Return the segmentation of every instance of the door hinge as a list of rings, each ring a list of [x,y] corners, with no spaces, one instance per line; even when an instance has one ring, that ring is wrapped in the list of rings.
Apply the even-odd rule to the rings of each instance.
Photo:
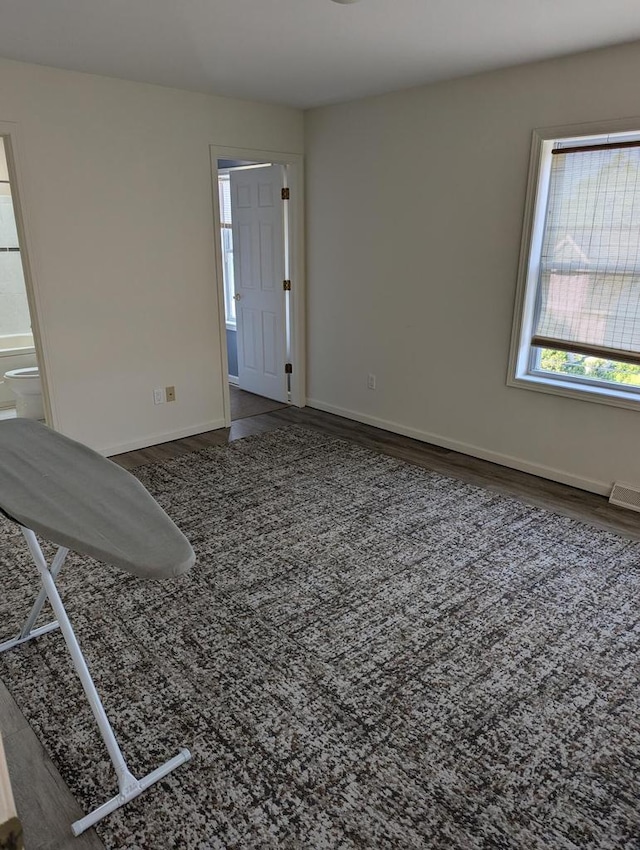
[[[281,189],[281,196],[282,200],[290,200],[290,189],[287,187]]]
[[[286,363],[285,366],[285,374],[292,374],[293,369],[292,368],[292,364],[290,363]]]
[[[283,290],[286,291],[291,291],[291,281],[289,280],[284,280],[283,283]]]

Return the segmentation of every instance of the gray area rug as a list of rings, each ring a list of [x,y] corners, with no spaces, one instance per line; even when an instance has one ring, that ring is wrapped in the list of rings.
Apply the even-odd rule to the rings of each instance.
[[[192,541],[199,560],[191,574],[165,583],[147,583],[74,556],[59,581],[63,597],[125,752],[141,775],[186,744],[194,759],[97,828],[107,848],[210,850],[214,848],[628,848],[640,848],[640,546],[628,540],[302,428],[288,428],[140,469],[138,475]],[[59,634],[53,633],[0,657],[0,673],[86,811],[114,794],[113,774]],[[13,633],[37,584],[18,527],[2,523],[2,633]]]

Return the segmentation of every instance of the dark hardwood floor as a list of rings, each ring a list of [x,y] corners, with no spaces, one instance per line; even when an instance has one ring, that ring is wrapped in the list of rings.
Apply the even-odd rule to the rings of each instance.
[[[287,403],[277,401],[252,393],[245,391],[230,383],[229,388],[230,394],[231,420],[233,421],[270,412],[287,407]]]
[[[331,435],[352,441],[425,468],[520,498],[527,502],[636,539],[640,539],[640,515],[611,505],[606,498],[553,482],[365,425],[308,408],[285,408],[234,421],[231,428],[214,431],[117,456],[111,459],[128,469],[172,458],[212,446],[222,445],[250,435],[298,424]],[[23,820],[27,845],[32,850],[98,850],[103,846],[92,829],[76,840],[71,835],[69,823],[81,814],[78,806],[6,688],[0,683],[0,729],[4,737],[18,811]]]

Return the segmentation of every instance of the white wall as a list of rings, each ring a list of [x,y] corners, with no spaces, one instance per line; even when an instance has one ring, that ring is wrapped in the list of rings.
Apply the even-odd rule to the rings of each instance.
[[[54,401],[54,424],[58,429],[105,452],[144,445],[223,425],[221,361],[213,246],[213,222],[209,144],[301,153],[303,145],[303,113],[294,110],[0,60],[0,123],[13,122],[18,132],[22,203],[27,217],[29,250],[42,327],[46,370]],[[154,407],[152,389],[175,384],[178,401]]]
[[[532,129],[639,115],[640,45],[635,44],[433,85],[313,111],[306,114],[308,229],[308,393],[311,405],[603,493],[616,478],[640,485],[640,412],[551,396],[505,386]],[[368,372],[377,374],[378,388],[373,392],[365,387]]]

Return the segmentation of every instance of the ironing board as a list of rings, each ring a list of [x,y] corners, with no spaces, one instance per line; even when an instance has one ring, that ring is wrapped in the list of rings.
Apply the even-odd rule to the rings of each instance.
[[[55,583],[69,550],[84,554],[143,578],[161,579],[175,577],[189,570],[195,561],[194,553],[186,538],[135,477],[89,448],[50,429],[34,419],[0,420],[0,511],[19,524],[42,582],[42,587],[18,636],[0,644],[1,653],[57,628],[61,630],[117,775],[119,794],[71,825],[73,833],[78,835],[118,808],[129,802],[191,757],[187,748],[143,778],[138,779],[129,771],[88,669]],[[47,598],[57,619],[46,625],[35,628],[36,621]],[[50,565],[46,562],[36,534],[56,545],[58,549]]]

